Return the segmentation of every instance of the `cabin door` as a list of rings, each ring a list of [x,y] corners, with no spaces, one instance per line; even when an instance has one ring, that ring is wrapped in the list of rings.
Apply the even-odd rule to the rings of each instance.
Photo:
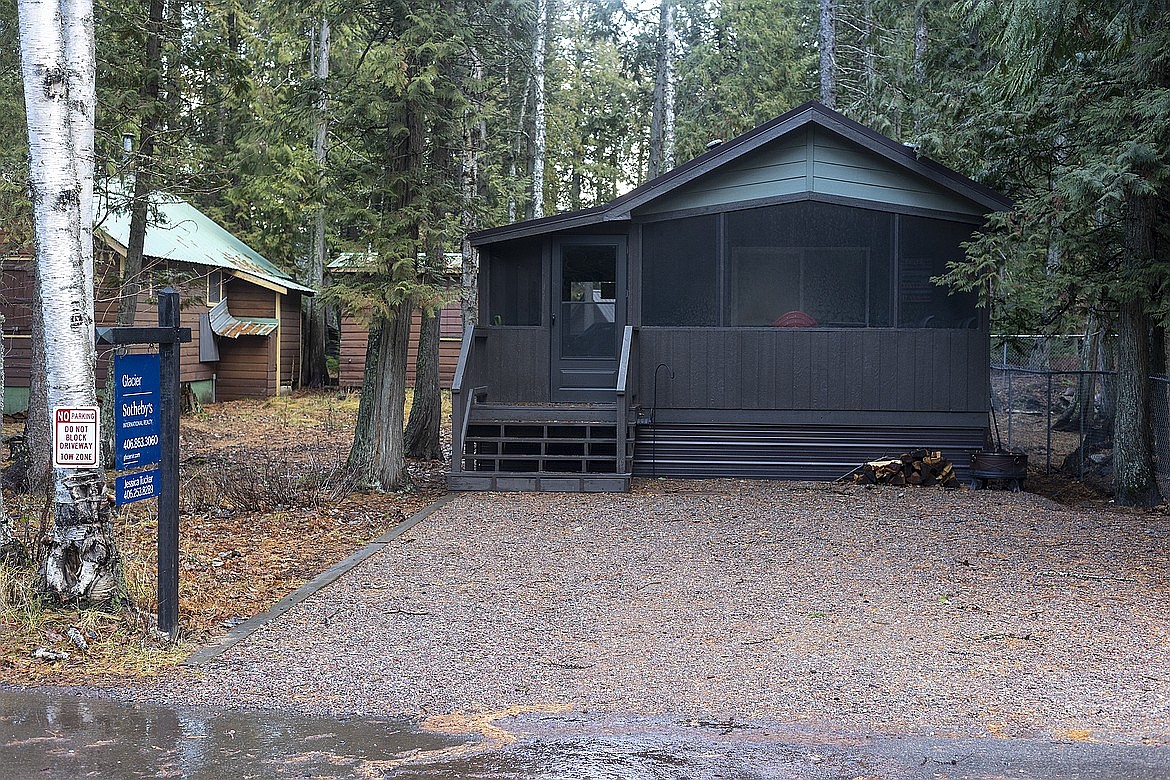
[[[620,346],[626,315],[626,276],[625,237],[591,237],[562,239],[553,246],[552,295],[553,306],[551,338],[552,400],[564,402],[610,402],[614,401]]]

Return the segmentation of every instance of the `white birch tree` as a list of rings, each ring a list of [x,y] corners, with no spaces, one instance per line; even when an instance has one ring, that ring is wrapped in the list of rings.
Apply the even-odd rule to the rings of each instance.
[[[532,197],[530,205],[530,218],[536,219],[544,216],[544,174],[546,155],[546,139],[547,129],[545,79],[547,8],[549,0],[535,0],[536,8],[536,16],[532,56],[533,63],[534,103],[533,119],[534,123],[532,169]]]
[[[819,28],[818,43],[820,59],[820,81],[821,93],[820,102],[829,108],[835,109],[837,101],[836,58],[836,0],[819,0]]]
[[[30,190],[33,207],[40,316],[44,326],[43,351],[48,408],[96,406],[95,377],[92,213],[95,86],[94,22],[92,0],[18,0],[22,69],[29,140]],[[53,520],[39,577],[43,593],[62,602],[84,605],[108,603],[122,592],[120,556],[114,541],[104,473],[100,468],[53,468]]]

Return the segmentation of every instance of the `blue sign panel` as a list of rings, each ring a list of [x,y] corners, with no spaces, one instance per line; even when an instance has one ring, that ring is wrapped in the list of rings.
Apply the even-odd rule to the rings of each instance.
[[[120,506],[125,504],[158,496],[160,492],[160,470],[156,468],[115,478],[115,505]]]
[[[158,354],[129,354],[114,356],[115,385],[115,469],[122,470],[160,462],[161,458],[160,433],[160,358]]]

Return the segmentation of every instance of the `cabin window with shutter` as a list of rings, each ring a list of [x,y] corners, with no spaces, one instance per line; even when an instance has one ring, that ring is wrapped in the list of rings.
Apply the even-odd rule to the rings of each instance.
[[[223,299],[223,276],[221,270],[217,269],[210,272],[207,277],[207,289],[206,302],[208,306],[213,306],[218,303]]]

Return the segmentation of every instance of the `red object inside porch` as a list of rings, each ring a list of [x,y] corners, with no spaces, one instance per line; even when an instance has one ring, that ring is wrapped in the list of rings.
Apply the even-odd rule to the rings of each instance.
[[[796,328],[815,327],[817,324],[816,320],[806,313],[802,311],[789,311],[773,321],[772,326],[783,328]]]

